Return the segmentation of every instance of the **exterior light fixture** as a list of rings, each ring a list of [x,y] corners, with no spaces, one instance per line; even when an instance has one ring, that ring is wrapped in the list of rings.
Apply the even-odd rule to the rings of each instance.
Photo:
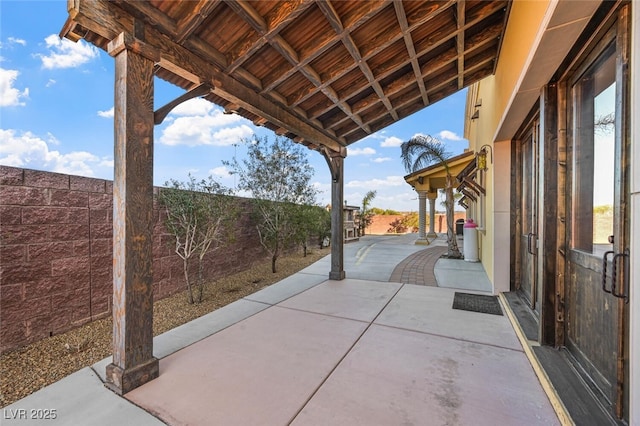
[[[493,154],[491,145],[485,144],[480,149],[476,155],[476,159],[477,165],[478,170],[486,171],[488,169],[487,164],[487,153],[489,150],[490,156],[490,161],[492,164],[492,158]]]

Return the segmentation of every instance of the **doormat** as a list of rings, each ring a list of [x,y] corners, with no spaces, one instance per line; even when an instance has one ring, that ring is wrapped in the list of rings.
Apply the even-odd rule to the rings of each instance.
[[[503,315],[503,313],[499,302],[497,296],[491,296],[456,292],[454,296],[453,304],[452,308],[455,309],[497,315]]]

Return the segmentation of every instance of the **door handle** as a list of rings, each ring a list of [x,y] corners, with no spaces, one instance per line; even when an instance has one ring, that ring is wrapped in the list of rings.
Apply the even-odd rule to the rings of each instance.
[[[602,290],[607,293],[611,294],[612,292],[606,288],[606,276],[607,272],[608,256],[613,254],[616,252],[612,251],[606,251],[604,254],[603,258],[602,273]],[[614,267],[615,269],[615,265],[614,263]],[[612,282],[612,286],[614,285]]]
[[[537,235],[533,233],[528,233],[527,236],[527,249],[528,253],[532,255],[536,255],[535,248],[533,248],[533,243],[535,237],[537,240]]]
[[[621,258],[629,257],[628,249],[624,252],[615,254],[612,260],[613,264],[612,271],[612,279],[611,294],[618,298],[624,299],[625,303],[629,303],[629,298],[626,294],[627,285],[626,281],[629,275],[625,273],[622,292],[616,291],[617,271],[617,267],[618,259]],[[623,266],[627,264],[624,262]]]

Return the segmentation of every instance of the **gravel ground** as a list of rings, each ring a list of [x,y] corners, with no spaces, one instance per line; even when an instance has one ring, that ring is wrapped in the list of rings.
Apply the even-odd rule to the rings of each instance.
[[[0,356],[0,408],[10,404],[80,369],[93,364],[111,355],[112,321],[110,317],[90,323],[66,333],[54,336]],[[250,269],[218,280],[206,285],[202,303],[191,305],[187,301],[186,291],[154,303],[154,335],[160,334],[253,293],[302,269],[330,253],[329,249],[314,249],[305,258],[299,253],[280,258],[277,263],[278,273],[272,273],[270,259],[254,264]]]

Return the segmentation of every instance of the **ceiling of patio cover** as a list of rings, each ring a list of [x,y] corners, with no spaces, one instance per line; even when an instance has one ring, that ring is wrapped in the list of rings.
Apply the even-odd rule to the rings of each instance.
[[[339,150],[452,94],[494,72],[509,9],[509,1],[462,0],[456,1],[318,1],[302,0],[280,1],[225,1],[209,0],[191,1],[157,0],[142,1],[68,0],[69,17],[60,34],[74,41],[83,39],[106,50],[109,42],[125,32],[159,53],[156,76],[188,90],[205,83],[213,88],[204,97],[229,112],[237,114],[312,148],[323,146]]]

